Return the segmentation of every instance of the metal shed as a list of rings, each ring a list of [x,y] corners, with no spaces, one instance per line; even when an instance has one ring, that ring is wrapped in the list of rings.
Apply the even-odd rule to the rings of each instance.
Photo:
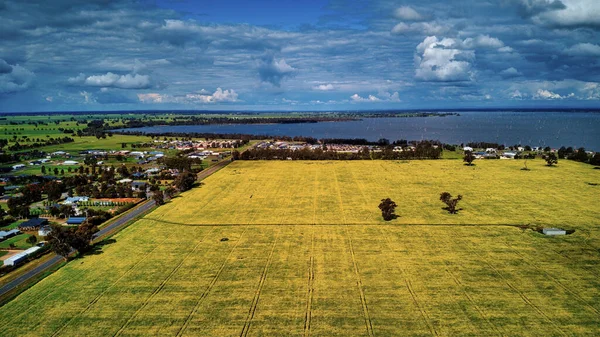
[[[545,228],[542,230],[543,234],[551,236],[562,235],[566,235],[566,230],[561,229],[557,228]]]

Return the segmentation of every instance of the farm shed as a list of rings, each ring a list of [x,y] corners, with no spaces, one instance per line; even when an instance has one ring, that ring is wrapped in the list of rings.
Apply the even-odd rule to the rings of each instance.
[[[27,259],[27,257],[35,252],[41,248],[42,247],[34,246],[22,252],[12,256],[4,260],[4,265],[14,266],[23,262]]]
[[[32,218],[20,224],[19,225],[18,227],[20,231],[28,231],[37,230],[43,226],[47,225],[48,224],[48,220],[44,218]]]
[[[86,217],[71,217],[65,222],[69,225],[79,225],[83,223],[86,219]]]
[[[2,241],[9,238],[19,234],[21,233],[19,230],[15,229],[8,231],[0,231],[0,241]]]
[[[543,234],[551,236],[560,235],[566,235],[566,231],[562,229],[556,228],[545,228],[542,230]]]
[[[89,201],[89,197],[85,196],[77,196],[75,197],[68,197],[63,203],[67,205],[79,203],[77,202],[87,202]]]

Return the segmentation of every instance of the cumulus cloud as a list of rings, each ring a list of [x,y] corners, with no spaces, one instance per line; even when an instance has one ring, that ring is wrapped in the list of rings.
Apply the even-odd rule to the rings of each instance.
[[[557,0],[552,2],[552,6],[556,7],[551,10],[544,11],[538,14],[533,18],[535,23],[559,27],[570,27],[574,28],[581,27],[590,27],[596,29],[600,29],[600,1],[594,0],[565,0],[559,1]],[[542,2],[542,0],[538,0],[537,2]],[[550,2],[549,0],[544,2]]]
[[[429,36],[421,43],[416,48],[417,52],[415,59],[416,66],[415,77],[420,80],[427,81],[449,82],[464,81],[471,81],[475,75],[472,64],[475,58],[475,52],[472,50],[465,50],[461,49],[463,42],[457,39],[447,38],[440,40],[435,36]]]
[[[0,74],[7,74],[12,72],[13,68],[13,67],[8,64],[5,60],[1,59],[0,60]]]
[[[284,78],[293,76],[298,70],[286,63],[285,59],[276,60],[272,54],[268,53],[262,57],[259,61],[257,69],[259,74],[260,80],[263,82],[271,83],[273,86],[280,87],[281,82]]]
[[[402,6],[397,9],[396,9],[394,13],[397,18],[408,21],[418,21],[423,19],[423,16],[416,11],[416,10],[409,6]]]
[[[0,62],[0,69],[3,69],[0,72],[0,94],[9,94],[24,91],[30,88],[33,84],[35,78],[35,74],[29,70],[19,65],[10,65],[2,59],[3,62]]]
[[[470,49],[479,47],[480,48],[492,48],[496,49],[504,47],[504,43],[500,40],[498,38],[492,37],[488,35],[480,35],[475,38],[466,38],[463,42],[465,47]]]
[[[579,43],[577,44],[572,46],[564,51],[567,54],[573,56],[600,56],[600,45],[598,45],[590,43]]]
[[[313,90],[322,91],[330,91],[335,89],[333,85],[331,84],[321,84],[316,86],[315,87],[314,85]]]
[[[537,93],[533,96],[536,99],[560,99],[565,98],[559,94],[553,92],[545,89],[538,89]]]
[[[522,73],[517,70],[517,69],[513,67],[508,67],[510,68],[505,69],[500,72],[500,75],[504,77],[505,78],[510,78],[522,76]]]
[[[450,25],[441,24],[434,22],[420,22],[408,24],[403,22],[400,22],[393,27],[391,31],[394,34],[418,33],[428,35],[437,35],[444,34],[450,31],[451,29]]]
[[[208,103],[229,102],[234,102],[238,101],[238,95],[233,89],[229,90],[222,90],[221,88],[217,88],[215,92],[211,95],[201,94],[187,94],[186,97],[189,101],[195,101],[203,103]]]
[[[143,93],[137,94],[138,100],[143,103],[173,103],[192,104],[197,103],[206,104],[238,102],[238,95],[233,89],[225,90],[221,88],[217,88],[213,94],[206,94],[204,89],[197,93],[190,93],[183,95],[171,96],[171,95],[156,93]]]
[[[75,77],[68,78],[68,83],[95,87],[111,87],[123,89],[146,89],[152,86],[151,80],[149,75],[132,74],[120,75],[109,72],[103,75],[94,75],[87,77],[82,73]]]
[[[521,16],[526,17],[530,17],[544,12],[563,9],[567,7],[559,0],[512,0],[511,2],[515,4]]]
[[[368,95],[367,97],[363,97],[358,94],[354,94],[350,97],[351,103],[363,103],[367,102],[371,103],[380,102],[400,102],[400,100],[398,92],[391,93],[387,92],[380,92],[377,96],[373,95]]]

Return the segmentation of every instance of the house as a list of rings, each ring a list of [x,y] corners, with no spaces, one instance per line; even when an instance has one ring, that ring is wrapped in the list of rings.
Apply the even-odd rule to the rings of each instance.
[[[67,221],[66,220],[66,224],[71,225],[79,225],[83,223],[86,219],[86,217],[69,217]]]
[[[566,231],[562,229],[556,228],[545,228],[542,230],[543,234],[550,236],[565,235],[566,235]]]
[[[516,155],[516,153],[510,152],[503,152],[501,158],[512,159],[514,159]]]
[[[64,165],[76,165],[80,164],[76,161],[70,160],[66,160],[68,161],[64,161],[63,164]]]
[[[497,150],[494,148],[488,148],[484,151],[487,153],[496,153]]]
[[[29,163],[30,166],[37,165],[41,165],[42,163],[43,162],[39,160],[35,160],[30,162]]]
[[[467,151],[471,152],[474,150],[472,149],[474,148],[470,147],[467,146],[463,148],[463,151],[467,152]]]
[[[158,174],[161,170],[158,168],[150,168],[145,171],[145,173],[149,175]]]
[[[125,178],[120,180],[116,181],[119,183],[129,183],[133,181],[133,180],[128,178]]]
[[[42,226],[38,231],[38,236],[44,237],[48,236],[48,235],[51,231],[51,227],[49,226]]]
[[[67,152],[63,151],[57,151],[52,153],[51,152],[51,156],[62,156],[67,155]]]
[[[74,197],[68,197],[63,203],[63,204],[68,205],[76,204],[80,202],[87,202],[89,201],[89,197],[85,196],[76,196]]]
[[[14,170],[18,170],[23,168],[26,166],[23,164],[19,164],[12,166],[13,171]]]
[[[132,190],[137,191],[145,191],[147,187],[147,183],[145,182],[139,182],[135,181],[131,183],[132,189]]]
[[[20,224],[19,223],[18,229],[21,231],[31,231],[38,230],[42,227],[48,225],[48,220],[44,218],[32,218]]]

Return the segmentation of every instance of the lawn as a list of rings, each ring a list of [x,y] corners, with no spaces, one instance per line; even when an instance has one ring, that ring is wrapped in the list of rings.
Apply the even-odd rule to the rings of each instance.
[[[540,160],[530,162],[531,171],[519,171],[520,164],[508,161],[479,162],[476,167],[467,167],[455,160],[415,162],[236,162],[205,180],[205,184],[173,200],[117,234],[99,253],[74,260],[0,309],[0,329],[5,335],[32,336],[404,336],[478,336],[501,335],[537,336],[600,335],[600,311],[599,246],[597,188],[585,183],[599,181],[599,172],[581,164],[562,162],[555,168],[545,168]],[[561,220],[577,231],[565,237],[547,237],[531,230],[503,225],[522,222],[533,214],[556,224]],[[441,189],[466,195],[458,215],[445,214],[437,198]],[[388,223],[379,220],[377,200],[388,195],[398,202],[400,218]],[[536,212],[538,202],[544,210]]]

